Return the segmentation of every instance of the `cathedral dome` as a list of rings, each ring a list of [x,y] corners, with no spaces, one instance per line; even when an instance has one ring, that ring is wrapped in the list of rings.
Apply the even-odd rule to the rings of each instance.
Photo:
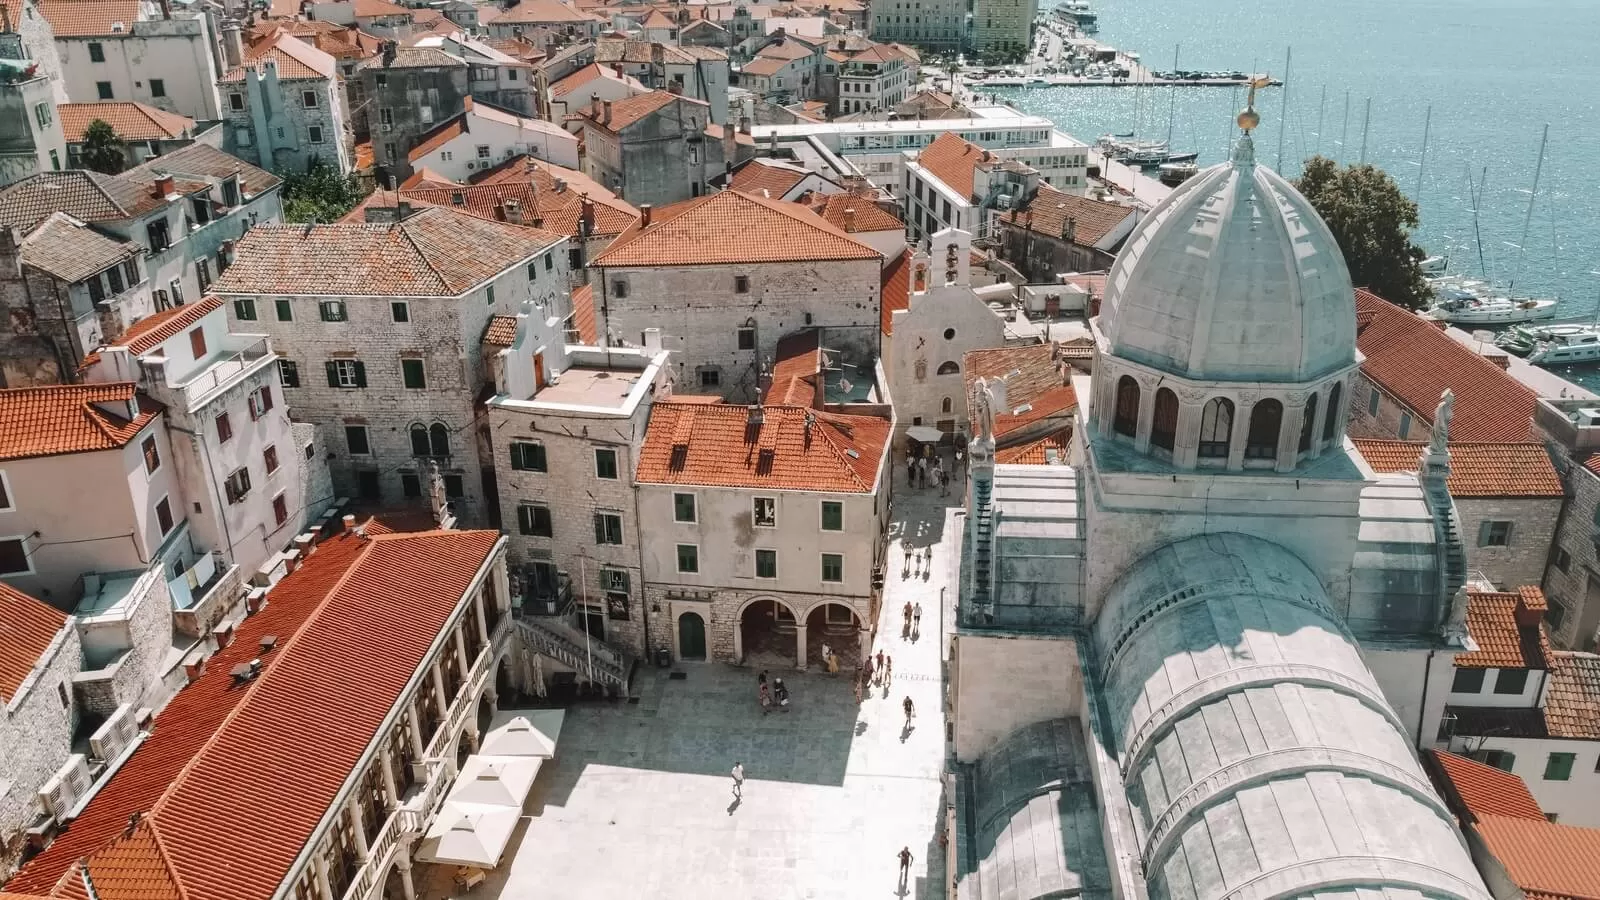
[[[1249,134],[1242,136],[1231,161],[1207,168],[1177,188],[1131,234],[1108,276],[1099,324],[1112,355],[1198,381],[1305,382],[1332,373],[1355,362],[1355,301],[1349,273],[1336,240],[1308,200],[1276,172],[1255,164]]]

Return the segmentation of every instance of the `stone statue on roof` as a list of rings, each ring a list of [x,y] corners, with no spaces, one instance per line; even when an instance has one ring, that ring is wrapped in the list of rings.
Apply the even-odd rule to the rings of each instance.
[[[1434,417],[1429,450],[1433,454],[1446,454],[1449,434],[1449,428],[1453,414],[1454,393],[1448,387],[1443,393]]]
[[[995,438],[995,416],[993,406],[995,398],[987,378],[979,378],[976,383],[975,401],[976,407],[973,418],[975,440],[992,444]]]

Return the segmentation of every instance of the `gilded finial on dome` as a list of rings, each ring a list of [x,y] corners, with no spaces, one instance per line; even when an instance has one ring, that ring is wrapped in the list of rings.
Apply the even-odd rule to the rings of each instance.
[[[1272,83],[1270,76],[1261,76],[1252,79],[1249,83],[1246,108],[1239,113],[1236,122],[1246,132],[1253,131],[1260,123],[1260,116],[1255,107],[1256,91],[1260,88],[1268,86]]]

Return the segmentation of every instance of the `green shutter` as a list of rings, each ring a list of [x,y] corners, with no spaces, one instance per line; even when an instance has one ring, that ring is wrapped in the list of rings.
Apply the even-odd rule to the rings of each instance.
[[[335,361],[330,360],[325,363],[328,383],[329,387],[339,387],[339,383],[337,365]]]
[[[358,360],[354,362],[356,386],[360,388],[367,388],[367,381],[365,371],[364,363]]]

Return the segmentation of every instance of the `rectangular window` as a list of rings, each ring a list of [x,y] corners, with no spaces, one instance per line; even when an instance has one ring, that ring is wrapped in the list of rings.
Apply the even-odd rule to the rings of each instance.
[[[326,366],[328,382],[328,386],[339,388],[365,388],[367,385],[363,362],[358,360],[342,359],[327,361]]]
[[[1476,694],[1481,692],[1484,683],[1486,670],[1481,668],[1456,668],[1454,675],[1451,692],[1465,694]]]
[[[479,159],[489,159],[491,156],[491,149],[489,145],[477,145],[476,150],[476,154]]]
[[[544,472],[548,471],[545,448],[541,443],[529,441],[512,441],[510,447],[510,457],[513,470]]]
[[[754,350],[756,345],[756,337],[755,328],[751,327],[741,327],[737,329],[737,346],[739,350]]]
[[[821,501],[821,528],[825,531],[843,531],[843,511],[842,502],[836,501]]]
[[[244,102],[244,95],[240,93],[235,92],[228,94],[230,111],[243,111],[245,107]]]
[[[424,361],[420,359],[401,359],[401,366],[404,388],[415,390],[421,390],[426,389],[426,378]]]
[[[287,359],[279,358],[278,364],[280,379],[284,387],[293,388],[300,388],[297,363]]]
[[[612,296],[618,299],[624,299],[628,297],[628,285],[626,281],[621,279],[614,279],[612,282]]]
[[[248,396],[248,408],[253,421],[258,420],[273,408],[273,400],[270,386],[264,385],[257,390],[251,392]]]
[[[421,482],[419,474],[415,472],[410,472],[402,471],[401,476],[402,492],[404,497],[411,498],[416,498],[421,496]]]
[[[324,300],[319,303],[320,318],[326,322],[342,322],[347,321],[347,309],[344,301],[330,300]]]
[[[318,98],[316,92],[311,90],[302,90],[302,101],[303,107],[309,109],[318,107]]]
[[[1480,524],[1478,543],[1479,547],[1509,547],[1513,522],[1500,520],[1502,521],[1485,521]]]
[[[102,43],[96,42],[92,42],[87,45],[91,62],[97,63],[101,63],[105,62],[104,48]]]
[[[698,546],[691,544],[677,544],[676,551],[677,572],[682,573],[698,573]]]
[[[88,278],[86,282],[88,288],[91,301],[97,304],[101,302],[105,299],[105,290],[100,276],[97,274]]]
[[[31,569],[31,564],[25,547],[24,538],[16,538],[0,539],[0,575],[12,575],[29,573]]]
[[[211,282],[210,273],[209,260],[205,259],[200,259],[195,262],[196,277],[200,294],[205,294],[208,289]]]
[[[1400,417],[1398,428],[1398,437],[1402,440],[1408,439],[1412,418],[1410,412],[1405,412]]]
[[[595,513],[594,518],[595,539],[597,544],[606,545],[622,545],[622,521],[620,515],[609,513]]]
[[[308,126],[308,133],[309,143],[314,144],[319,144],[323,143],[323,129],[319,126]]]
[[[154,98],[164,98],[166,95],[163,79],[151,79],[150,84],[151,96]]]
[[[596,478],[614,480],[618,479],[618,470],[616,450],[607,448],[594,448]]]
[[[493,286],[488,286],[486,289],[486,304],[490,306],[494,306],[495,296],[495,291]]]
[[[777,551],[770,549],[757,549],[755,553],[755,577],[765,579],[773,579],[777,577]]]
[[[10,512],[15,510],[16,506],[11,502],[9,485],[4,472],[0,470],[0,511]]]
[[[1571,772],[1577,755],[1569,752],[1553,752],[1548,755],[1543,777],[1547,781],[1566,781],[1570,779]]]
[[[161,462],[156,437],[153,435],[145,438],[141,445],[141,449],[145,466],[147,473],[154,473],[159,469]]]
[[[464,496],[464,481],[461,474],[456,473],[448,473],[443,475],[442,479],[444,483],[446,498],[458,499]]]
[[[734,289],[736,294],[745,294],[749,293],[750,285],[749,277],[745,275],[739,275],[734,277]]]
[[[839,554],[825,553],[821,555],[821,581],[832,583],[841,583],[843,579],[843,556]]]
[[[697,370],[699,386],[703,389],[708,389],[720,387],[720,369],[713,367],[704,367]]]
[[[765,497],[755,497],[753,501],[753,517],[754,525],[758,527],[776,527],[776,503],[775,498]]]
[[[547,253],[543,255],[544,267],[547,272],[553,270],[553,256]]]
[[[392,321],[398,323],[409,323],[409,310],[408,303],[404,301],[393,301],[391,304],[391,311]]]
[[[263,459],[265,471],[269,475],[277,471],[279,467],[279,460],[275,445],[270,445],[263,450]]]
[[[239,298],[234,301],[235,314],[237,319],[243,321],[256,321],[257,315],[254,298]]]
[[[292,303],[289,299],[280,299],[275,300],[275,312],[277,320],[281,322],[286,322],[293,321],[293,312]]]
[[[97,97],[103,101],[108,101],[114,99],[114,95],[111,82],[102,81],[96,83]]]
[[[545,537],[552,537],[553,530],[551,513],[549,508],[541,504],[523,504],[518,507],[519,530],[522,535]]]
[[[124,264],[124,271],[128,285],[131,287],[139,283],[141,279],[136,258],[130,258]]]
[[[383,126],[392,126],[393,120],[392,109],[388,108],[380,108],[380,124]],[[379,76],[381,81],[383,76]]]
[[[1554,565],[1563,573],[1568,573],[1571,561],[1570,553],[1558,547],[1554,561]]]
[[[273,498],[272,505],[273,512],[276,525],[281,526],[288,520],[288,511],[286,498],[283,493],[280,493]]]
[[[1521,669],[1503,668],[1497,670],[1494,691],[1495,695],[1519,695],[1523,693],[1528,679],[1528,669]]]
[[[1377,388],[1374,386],[1369,388],[1368,412],[1370,416],[1377,417],[1381,402],[1381,395]]]
[[[233,435],[230,418],[227,413],[222,413],[215,417],[215,425],[219,443],[225,443],[231,439]]]
[[[225,481],[225,494],[230,504],[236,504],[247,496],[251,488],[250,474],[247,468],[239,468],[229,475]]]
[[[170,533],[175,524],[168,498],[164,498],[157,503],[155,510],[159,532],[163,537]]]
[[[695,495],[691,493],[674,493],[673,497],[674,503],[674,521],[681,523],[696,523],[696,502]]]
[[[195,360],[200,360],[204,358],[207,352],[207,345],[203,328],[195,328],[189,332],[188,336],[192,354]]]
[[[348,452],[353,455],[369,455],[371,451],[368,436],[368,431],[365,426],[355,425],[348,425],[344,428]]]
[[[160,253],[166,250],[170,245],[170,235],[167,221],[162,219],[147,224],[146,229],[148,242],[152,253]],[[180,299],[177,305],[182,305]]]
[[[110,294],[115,295],[122,293],[124,289],[120,269],[113,267],[105,271],[110,285]]]

